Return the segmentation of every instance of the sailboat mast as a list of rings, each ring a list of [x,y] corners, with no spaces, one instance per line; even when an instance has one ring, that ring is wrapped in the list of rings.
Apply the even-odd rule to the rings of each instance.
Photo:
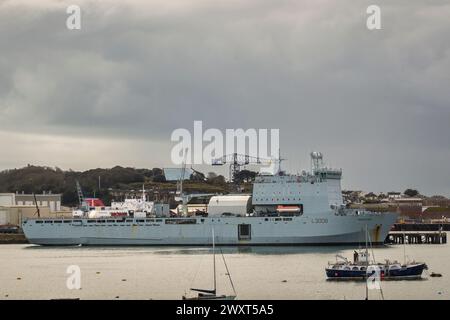
[[[406,237],[405,232],[403,232],[403,255],[404,265],[406,265],[406,243],[405,241]]]
[[[366,225],[366,240],[365,238],[366,244],[366,300],[368,300],[368,293],[369,295],[368,289],[369,291],[368,284],[368,271],[369,267],[368,252],[368,232],[367,223]]]
[[[221,252],[222,258],[229,278],[231,286],[235,295],[236,295],[236,291],[232,280],[230,272],[226,263],[225,257],[224,257],[222,249],[220,250]]]
[[[216,294],[216,267],[215,250],[215,242],[214,227],[212,230],[213,252],[213,260],[214,282],[214,294]]]

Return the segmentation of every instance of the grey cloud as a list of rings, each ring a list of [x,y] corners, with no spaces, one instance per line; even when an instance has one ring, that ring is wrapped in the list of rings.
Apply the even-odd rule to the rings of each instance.
[[[3,131],[85,138],[145,140],[169,143],[171,130],[181,127],[192,128],[193,120],[204,120],[204,127],[231,128],[280,128],[282,150],[289,158],[287,166],[297,171],[298,163],[308,166],[307,153],[313,149],[321,149],[332,163],[345,169],[347,187],[381,190],[415,185],[425,192],[450,194],[450,186],[443,177],[450,176],[450,168],[443,163],[449,159],[450,121],[450,75],[450,44],[446,39],[450,33],[450,6],[447,1],[377,1],[382,9],[382,31],[368,31],[365,27],[367,1],[241,1],[200,1],[130,1],[82,1],[82,31],[70,31],[65,28],[65,6],[70,2],[50,1],[36,5],[34,1],[5,2],[0,5],[0,124]],[[160,162],[170,155],[156,155],[148,150],[149,161]]]

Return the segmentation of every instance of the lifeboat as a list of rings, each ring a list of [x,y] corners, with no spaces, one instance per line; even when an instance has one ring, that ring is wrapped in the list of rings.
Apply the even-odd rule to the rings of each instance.
[[[299,206],[285,205],[278,205],[276,210],[277,210],[278,213],[297,213],[301,212],[301,208]]]

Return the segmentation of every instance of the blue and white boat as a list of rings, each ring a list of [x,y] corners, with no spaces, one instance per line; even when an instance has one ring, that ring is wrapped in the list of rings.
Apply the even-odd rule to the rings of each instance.
[[[340,261],[337,259],[335,263],[330,263],[328,267],[325,269],[328,280],[363,280],[370,276],[374,275],[378,272],[381,280],[395,280],[420,279],[424,270],[428,269],[426,264],[422,262],[415,262],[415,261],[404,264],[394,261],[392,262],[386,259],[385,263],[380,263],[361,261],[357,260],[352,262],[347,260],[345,257]],[[361,255],[357,252],[358,257]],[[363,258],[366,254],[362,254]],[[339,256],[337,257],[341,258],[343,257]]]
[[[327,278],[331,280],[362,280],[374,276],[381,280],[387,280],[420,279],[424,270],[429,269],[425,263],[412,261],[407,263],[405,258],[405,263],[402,264],[397,261],[392,262],[386,259],[384,263],[378,263],[373,259],[370,258],[369,249],[369,243],[371,246],[370,235],[366,225],[366,243],[364,251],[354,251],[353,257],[353,261],[350,261],[346,258],[340,255],[336,255],[336,262],[332,263],[328,263],[328,267],[325,268]]]

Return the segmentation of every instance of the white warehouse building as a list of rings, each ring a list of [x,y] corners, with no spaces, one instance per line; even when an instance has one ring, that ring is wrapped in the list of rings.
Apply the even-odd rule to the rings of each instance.
[[[24,219],[29,218],[36,217],[37,213],[35,198],[33,194],[4,193],[0,193],[0,226],[5,225],[15,225],[20,226]],[[61,194],[48,194],[36,194],[36,199],[39,209],[41,217],[61,216]]]
[[[14,193],[0,193],[0,207],[25,206],[31,206],[36,207],[35,198],[36,196],[37,206],[44,208],[49,208],[50,212],[61,211],[61,194],[57,194],[47,193],[32,195],[34,194]]]

